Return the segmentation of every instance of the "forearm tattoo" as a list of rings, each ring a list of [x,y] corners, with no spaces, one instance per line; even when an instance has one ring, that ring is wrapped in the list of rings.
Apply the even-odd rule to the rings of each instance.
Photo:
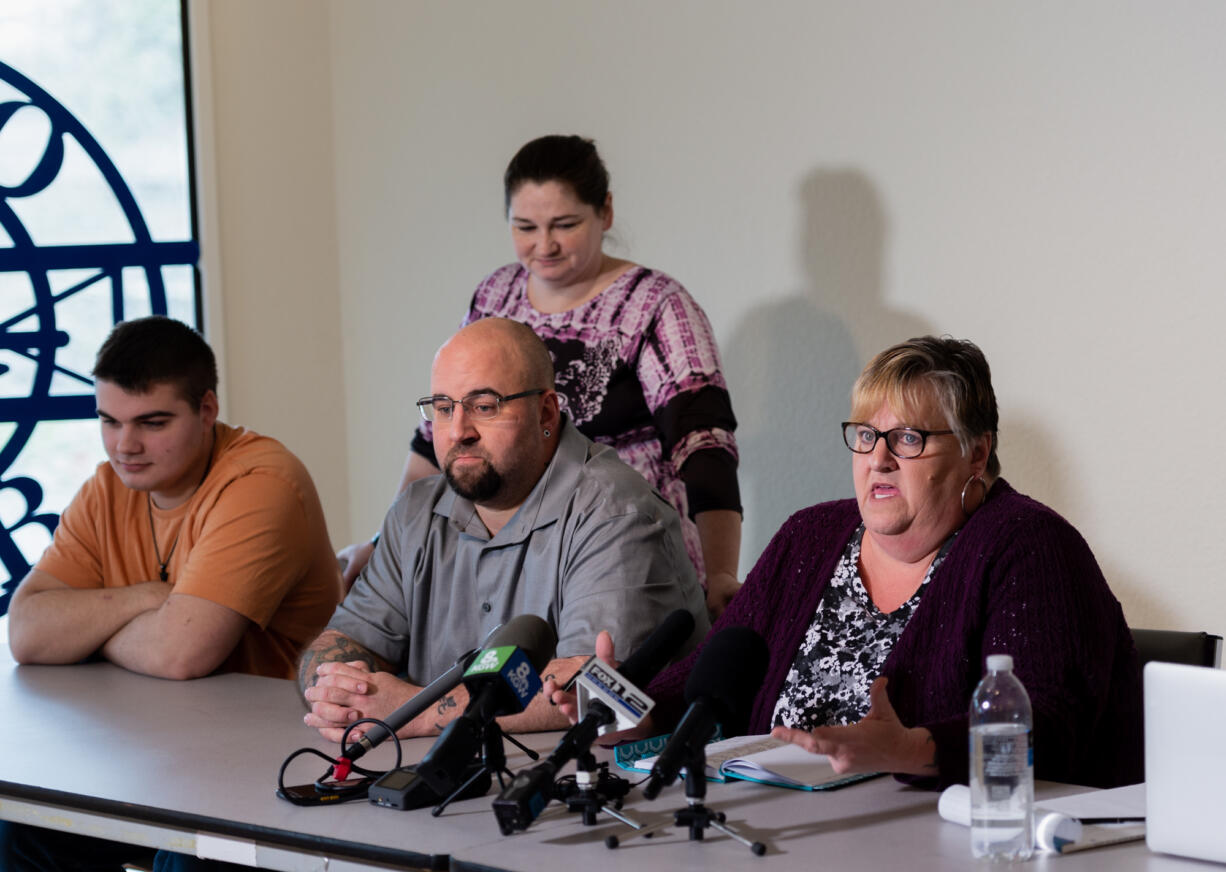
[[[441,732],[444,728],[445,724],[444,722],[448,709],[458,708],[458,704],[453,694],[448,694],[439,701],[436,710],[437,715],[444,720],[436,721],[435,728]]]
[[[334,633],[329,638],[319,640],[318,647],[309,648],[303,655],[299,669],[299,687],[304,690],[315,685],[318,680],[317,667],[324,662],[338,662],[360,661],[366,663],[372,672],[379,671],[387,671],[387,666],[372,652],[342,634]]]

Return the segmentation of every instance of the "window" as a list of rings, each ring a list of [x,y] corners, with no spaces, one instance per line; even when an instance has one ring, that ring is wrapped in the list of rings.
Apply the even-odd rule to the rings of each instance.
[[[150,314],[167,314],[198,327],[201,303],[191,164],[184,0],[6,0],[0,7],[0,614],[5,613],[11,590],[48,544],[60,511],[102,458],[90,372],[96,350],[114,322]]]

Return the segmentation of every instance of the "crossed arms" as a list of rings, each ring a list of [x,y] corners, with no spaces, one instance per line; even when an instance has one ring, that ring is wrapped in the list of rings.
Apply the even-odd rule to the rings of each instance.
[[[157,580],[113,588],[74,588],[44,571],[32,569],[15,592],[10,605],[9,637],[13,656],[19,663],[70,664],[97,655],[125,668],[160,678],[185,679],[204,676],[219,668],[253,622],[228,607],[191,595],[171,593],[172,585]]]

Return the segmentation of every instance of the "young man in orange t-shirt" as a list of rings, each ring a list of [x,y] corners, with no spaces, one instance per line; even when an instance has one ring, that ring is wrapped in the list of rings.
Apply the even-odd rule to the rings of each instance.
[[[340,576],[315,488],[304,466],[277,441],[218,422],[217,375],[213,352],[200,336],[181,322],[157,316],[119,324],[100,349],[94,370],[99,419],[108,462],[100,465],[64,512],[50,547],[14,593],[10,606],[9,643],[19,663],[70,664],[98,656],[133,671],[164,678],[189,679],[221,671],[237,671],[290,679],[300,650],[320,632],[340,598]],[[151,865],[158,872],[239,868],[172,853],[0,821],[0,869],[15,870],[120,869],[123,862]]]
[[[156,316],[119,324],[99,351],[94,371],[99,420],[108,461],[87,481],[64,512],[51,546],[15,591],[10,608],[9,633],[13,656],[20,663],[68,664],[98,655],[130,670],[164,678],[189,679],[224,670],[292,678],[298,653],[324,626],[339,598],[339,576],[316,491],[304,466],[277,441],[219,422],[216,367],[211,349],[198,334],[179,321]]]

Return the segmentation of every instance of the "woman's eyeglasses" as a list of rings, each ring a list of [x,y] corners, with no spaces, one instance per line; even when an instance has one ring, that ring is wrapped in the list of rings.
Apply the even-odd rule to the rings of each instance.
[[[856,422],[842,422],[844,443],[854,453],[867,454],[873,452],[879,439],[884,438],[888,450],[897,457],[904,459],[915,459],[923,454],[928,436],[945,435],[953,435],[953,430],[925,430],[906,427],[894,428],[887,431],[881,431],[867,424]]]

